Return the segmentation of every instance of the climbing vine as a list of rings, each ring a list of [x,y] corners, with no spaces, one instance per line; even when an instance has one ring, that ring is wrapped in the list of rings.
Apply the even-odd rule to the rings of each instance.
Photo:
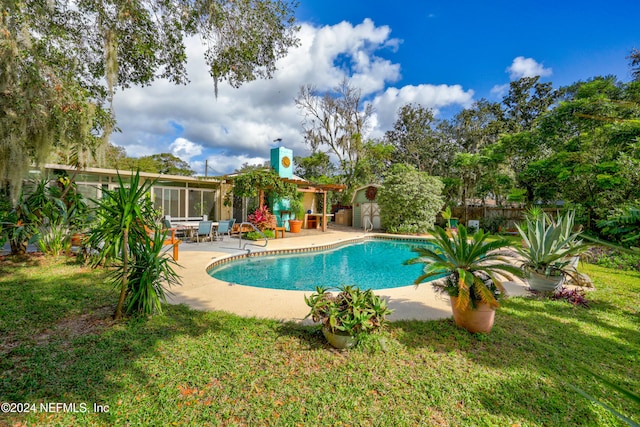
[[[245,197],[259,197],[259,206],[264,206],[265,195],[276,197],[282,199],[296,199],[298,192],[296,184],[289,183],[281,179],[273,169],[256,169],[238,175],[232,178],[233,184],[233,189],[226,194],[224,203],[226,207],[231,205],[232,196]]]

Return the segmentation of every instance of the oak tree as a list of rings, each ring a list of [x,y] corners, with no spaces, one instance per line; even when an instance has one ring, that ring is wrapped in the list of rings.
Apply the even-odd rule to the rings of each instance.
[[[205,45],[205,57],[216,91],[219,82],[226,81],[234,87],[255,79],[272,77],[277,60],[297,43],[294,10],[297,4],[288,0],[139,0],[3,0],[0,14],[0,179],[11,181],[13,194],[17,194],[25,170],[33,162],[43,162],[48,153],[66,145],[66,151],[74,152],[78,167],[106,139],[116,124],[109,104],[116,91],[135,85],[147,85],[160,78],[179,84],[187,84],[185,39],[198,36]]]

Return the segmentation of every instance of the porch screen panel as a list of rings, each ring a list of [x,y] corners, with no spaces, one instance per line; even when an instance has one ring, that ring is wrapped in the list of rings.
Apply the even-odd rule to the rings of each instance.
[[[189,193],[188,200],[188,217],[195,217],[202,216],[201,209],[201,190],[196,190],[191,189],[187,192]]]
[[[157,187],[153,189],[154,195],[154,207],[155,209],[160,211],[164,214],[169,214],[165,212],[164,213],[163,189],[161,188],[157,188]]]
[[[209,218],[214,220],[218,220],[216,213],[216,207],[215,203],[216,197],[216,191],[202,191],[202,197],[203,203],[202,201],[203,214],[207,214]]]
[[[179,190],[175,189],[169,189],[165,188],[163,200],[164,204],[164,214],[169,215],[173,217],[180,217],[179,202]]]

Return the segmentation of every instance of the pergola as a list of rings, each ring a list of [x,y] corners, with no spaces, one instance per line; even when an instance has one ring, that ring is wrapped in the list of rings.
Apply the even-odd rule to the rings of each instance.
[[[322,225],[322,232],[326,231],[327,225],[327,216],[326,212],[327,196],[327,191],[341,192],[348,187],[343,184],[319,184],[310,182],[300,178],[280,178],[285,182],[293,184],[297,186],[299,192],[308,193],[323,193]]]
[[[297,186],[299,192],[306,193],[310,193],[323,194],[323,206],[326,207],[327,199],[327,192],[332,191],[341,192],[348,187],[343,184],[325,184],[313,183],[294,175],[293,178],[286,178],[280,177],[279,179],[284,182]],[[228,184],[233,185],[232,178],[239,175],[242,173],[232,173],[219,178]],[[322,231],[326,231],[327,225],[327,219],[326,208],[324,208],[322,214]]]

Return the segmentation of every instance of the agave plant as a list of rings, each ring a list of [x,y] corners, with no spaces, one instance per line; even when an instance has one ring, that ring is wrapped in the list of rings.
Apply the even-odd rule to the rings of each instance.
[[[569,212],[565,215],[560,215],[556,222],[546,214],[541,215],[536,218],[527,218],[524,227],[516,226],[525,246],[517,250],[524,259],[522,267],[528,271],[534,271],[546,276],[566,274],[565,267],[570,263],[569,258],[583,251],[587,247],[580,238],[580,230],[574,232],[574,212]]]
[[[509,246],[510,242],[504,239],[489,241],[490,234],[480,230],[469,236],[466,227],[459,225],[457,234],[449,237],[444,229],[437,227],[431,232],[435,236],[429,240],[431,246],[415,248],[419,256],[407,261],[407,264],[425,263],[424,273],[413,282],[417,285],[438,276],[445,276],[447,280],[431,282],[437,291],[444,292],[458,299],[458,307],[463,310],[475,308],[476,302],[480,301],[494,308],[499,306],[498,299],[505,291],[502,284],[503,279],[512,280],[516,277],[523,277],[523,271],[515,265],[515,261],[510,254],[498,250]]]

